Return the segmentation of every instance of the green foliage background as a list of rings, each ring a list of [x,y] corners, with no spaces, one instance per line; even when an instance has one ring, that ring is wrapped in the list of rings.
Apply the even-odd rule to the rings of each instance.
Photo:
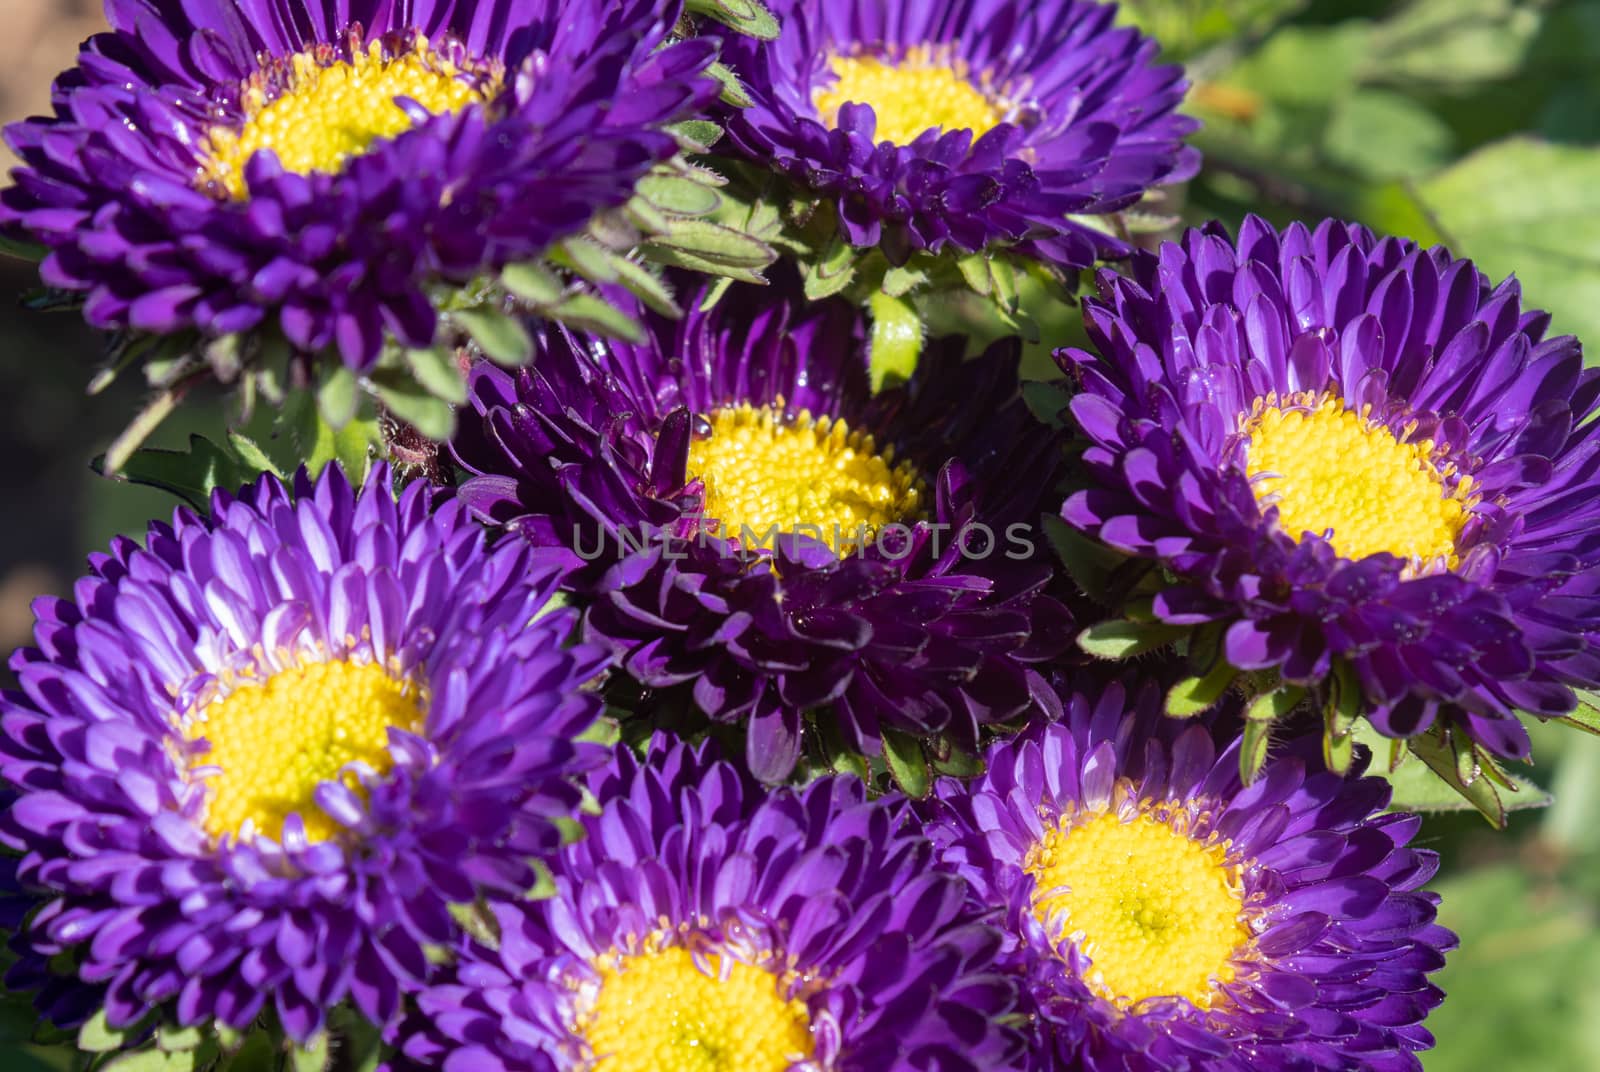
[[[1474,258],[1493,277],[1516,273],[1532,303],[1554,313],[1554,331],[1582,336],[1600,354],[1600,0],[1128,0],[1123,15],[1159,37],[1171,58],[1188,64],[1195,87],[1189,109],[1207,124],[1196,140],[1207,166],[1179,201],[1150,206],[1197,222],[1214,216],[1235,225],[1246,212],[1259,212],[1280,223],[1339,215]],[[1463,939],[1439,980],[1450,997],[1429,1023],[1440,1045],[1424,1059],[1428,1072],[1594,1072],[1600,1062],[1600,739],[1549,728],[1535,736],[1538,766],[1524,773],[1556,796],[1551,808],[1517,812],[1507,833],[1494,833],[1473,813],[1429,817],[1422,838],[1445,857],[1436,888],[1444,899],[1442,917]],[[80,384],[93,341],[74,325],[42,326],[6,310],[0,323],[0,457],[0,505],[31,522],[0,527],[0,578],[20,563],[40,563],[64,590],[85,551],[172,508],[166,495],[94,479],[82,461],[104,445],[131,400],[114,395],[85,402]],[[34,1020],[23,1005],[0,1005],[0,1072],[44,1072],[86,1067],[70,1049],[37,1045]],[[220,431],[220,408],[185,411],[158,435],[159,444],[181,446],[191,431]],[[26,280],[15,270],[0,284],[13,290]]]

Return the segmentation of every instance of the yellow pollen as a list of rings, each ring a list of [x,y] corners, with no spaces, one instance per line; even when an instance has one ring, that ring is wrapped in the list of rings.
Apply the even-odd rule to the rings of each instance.
[[[704,971],[686,949],[674,946],[660,951],[609,959],[599,965],[602,980],[596,1002],[577,1027],[597,1059],[587,1072],[781,1072],[814,1056],[806,1003],[781,996],[777,977],[766,970],[714,955],[703,958]]]
[[[785,417],[781,403],[759,409],[746,404],[717,410],[709,417],[710,433],[692,440],[688,459],[689,475],[704,482],[704,519],[717,522],[719,535],[756,547],[770,549],[775,534],[798,531],[822,540],[837,552],[870,543],[882,526],[912,522],[921,517],[925,492],[919,476],[909,463],[895,464],[891,446],[879,450],[873,438],[825,416],[814,419],[806,410],[793,418]]]
[[[247,84],[241,98],[246,119],[241,129],[217,126],[208,133],[202,181],[214,181],[236,200],[247,197],[244,168],[257,151],[272,150],[285,170],[298,174],[339,172],[350,158],[365,153],[375,140],[395,137],[412,127],[412,121],[395,101],[406,97],[433,114],[452,113],[487,98],[448,60],[429,49],[425,40],[418,38],[414,49],[398,56],[387,55],[378,41],[370,42],[365,51],[353,50],[350,59],[325,63],[304,52],[288,58],[287,86],[274,96],[259,84]]]
[[[1225,864],[1225,846],[1202,844],[1148,813],[1127,820],[1103,811],[1079,822],[1064,818],[1030,853],[1025,868],[1036,879],[1034,913],[1058,941],[1070,937],[1092,964],[1086,981],[1105,998],[1125,1008],[1151,997],[1182,997],[1204,1009],[1216,996],[1215,984],[1231,982],[1236,975],[1232,960],[1252,937],[1244,924],[1241,887],[1234,869]]]
[[[877,118],[875,140],[905,145],[935,127],[947,132],[970,128],[976,139],[1007,119],[1004,108],[969,78],[965,63],[926,46],[910,49],[896,61],[867,55],[833,55],[828,64],[836,80],[813,91],[813,103],[825,124],[836,128],[840,109],[847,102],[871,105]]]
[[[389,727],[418,732],[425,716],[419,696],[377,664],[332,661],[303,663],[262,680],[246,682],[202,709],[185,731],[191,740],[208,742],[210,750],[195,757],[192,767],[221,769],[206,776],[205,828],[212,836],[238,835],[250,820],[256,832],[280,840],[284,820],[292,813],[299,814],[312,841],[331,839],[344,829],[316,805],[312,796],[320,783],[343,778],[352,789],[360,786],[352,773],[340,773],[347,764],[361,762],[383,775],[392,766],[387,748]]]
[[[1453,465],[1441,470],[1434,460],[1434,441],[1401,442],[1389,429],[1334,397],[1309,397],[1299,395],[1278,406],[1272,398],[1259,402],[1245,426],[1247,469],[1256,498],[1262,506],[1277,505],[1280,529],[1298,541],[1305,532],[1321,535],[1331,530],[1330,541],[1339,555],[1352,561],[1386,551],[1418,567],[1458,565],[1456,541],[1476,500],[1470,476],[1462,475],[1452,485]]]

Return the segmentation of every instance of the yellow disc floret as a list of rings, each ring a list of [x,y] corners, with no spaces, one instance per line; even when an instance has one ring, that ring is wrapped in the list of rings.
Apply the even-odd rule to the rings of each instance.
[[[897,59],[865,55],[833,55],[828,63],[835,81],[814,91],[813,103],[826,125],[836,126],[840,109],[846,102],[871,105],[877,118],[875,140],[907,145],[933,127],[948,131],[971,129],[976,139],[1007,119],[1005,108],[971,80],[964,62],[925,46],[910,49]]]
[[[1241,887],[1234,869],[1225,862],[1225,846],[1199,843],[1157,815],[1140,813],[1126,819],[1108,811],[1063,820],[1035,846],[1025,864],[1036,881],[1034,912],[1055,939],[1071,938],[1092,963],[1086,981],[1105,998],[1125,1007],[1151,997],[1183,997],[1200,1007],[1210,1007],[1216,984],[1231,982],[1236,973],[1232,960],[1251,938],[1244,924]]]
[[[414,124],[395,99],[407,98],[434,114],[452,113],[485,99],[483,92],[448,60],[428,48],[426,40],[418,39],[413,50],[390,56],[376,40],[349,57],[328,62],[304,53],[289,57],[276,92],[256,83],[246,84],[241,101],[246,118],[242,128],[215,127],[208,134],[203,179],[217,183],[236,199],[247,197],[244,166],[257,151],[272,150],[285,170],[298,174],[338,173],[350,158],[365,153],[375,140],[396,137]]]
[[[814,1055],[805,1002],[781,995],[778,978],[764,969],[711,954],[698,964],[690,952],[678,946],[655,952],[609,958],[599,965],[602,980],[595,1003],[577,1026],[596,1059],[589,1072],[781,1072]]]
[[[320,783],[344,778],[347,785],[359,787],[352,774],[341,773],[348,763],[362,763],[383,775],[392,767],[387,747],[389,726],[416,732],[423,722],[423,705],[415,690],[376,663],[304,662],[262,680],[247,680],[199,710],[184,728],[190,740],[205,740],[210,749],[194,757],[193,767],[221,769],[205,775],[205,827],[212,836],[241,835],[249,823],[255,833],[279,839],[285,818],[298,812],[311,841],[327,840],[343,829],[315,804],[313,796]]]
[[[1259,404],[1245,424],[1247,472],[1259,504],[1277,506],[1280,529],[1298,541],[1305,532],[1321,535],[1331,531],[1330,541],[1340,556],[1355,561],[1380,552],[1389,552],[1419,567],[1457,565],[1456,540],[1471,514],[1472,480],[1447,465],[1442,468],[1434,460],[1434,443],[1427,439],[1405,442],[1366,413],[1348,409],[1338,397],[1296,397],[1279,406],[1270,398]]]
[[[892,447],[878,448],[873,438],[827,417],[814,418],[807,412],[786,418],[781,404],[757,408],[744,404],[715,411],[709,419],[710,432],[691,442],[688,463],[690,477],[704,482],[703,515],[723,537],[770,549],[775,534],[798,531],[823,540],[835,549],[866,545],[884,525],[914,521],[921,516],[925,492],[915,469],[907,463],[895,464]]]

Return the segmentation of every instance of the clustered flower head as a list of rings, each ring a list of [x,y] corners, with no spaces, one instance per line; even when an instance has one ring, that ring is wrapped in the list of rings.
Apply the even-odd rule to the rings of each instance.
[[[0,699],[0,917],[10,948],[6,983],[94,1049],[204,1062],[281,1052],[300,1069],[362,1037],[371,1068],[456,1072],[1418,1072],[1451,933],[1436,921],[1435,858],[1388,776],[1408,762],[1497,817],[1498,759],[1528,756],[1527,718],[1584,720],[1581,697],[1600,682],[1600,377],[1519,291],[1457,257],[1342,223],[1205,225],[1136,252],[1121,214],[1195,172],[1183,75],[1107,4],[1003,0],[627,0],[107,0],[109,24],[57,83],[53,115],[7,128],[21,163],[0,199],[0,231],[40,252],[40,272],[174,403],[197,368],[284,402],[278,440],[131,457],[189,504],[96,555],[69,595],[43,597]],[[1063,379],[1030,383],[1016,332],[954,333],[938,306],[979,295],[1015,313],[1017,270],[1047,291],[1102,263],[1082,311],[1089,346],[1055,350]]]

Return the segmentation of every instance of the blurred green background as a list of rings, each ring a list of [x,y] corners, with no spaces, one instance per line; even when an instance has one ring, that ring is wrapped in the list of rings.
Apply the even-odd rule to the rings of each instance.
[[[1444,242],[1496,277],[1516,273],[1532,303],[1554,313],[1554,330],[1600,341],[1600,1],[1424,0],[1129,0],[1123,15],[1158,36],[1170,57],[1188,64],[1195,85],[1189,109],[1207,124],[1196,140],[1208,160],[1201,176],[1154,211],[1236,222],[1247,211],[1261,212],[1279,223],[1339,215],[1427,243]],[[1439,880],[1443,918],[1463,939],[1439,981],[1451,996],[1428,1024],[1441,1041],[1425,1061],[1428,1072],[1596,1072],[1600,1056],[1600,739],[1548,727],[1536,735],[1538,766],[1524,773],[1556,796],[1553,807],[1514,814],[1509,831],[1497,834],[1473,813],[1429,817],[1423,840],[1445,858]],[[33,595],[67,591],[87,551],[173,508],[165,494],[99,479],[87,467],[139,401],[137,384],[121,383],[94,399],[82,392],[96,357],[97,341],[70,316],[23,312],[15,299],[34,282],[27,266],[5,261],[0,270],[0,652],[26,641]],[[22,28],[0,43],[0,120],[8,122],[45,106],[47,72],[70,61],[73,43],[94,25],[91,0],[3,0]],[[35,1024],[16,1006],[0,1006],[0,1072],[73,1068],[71,1052],[30,1044]],[[216,400],[198,399],[157,434],[156,445],[180,446],[191,432],[220,430],[224,413]]]

